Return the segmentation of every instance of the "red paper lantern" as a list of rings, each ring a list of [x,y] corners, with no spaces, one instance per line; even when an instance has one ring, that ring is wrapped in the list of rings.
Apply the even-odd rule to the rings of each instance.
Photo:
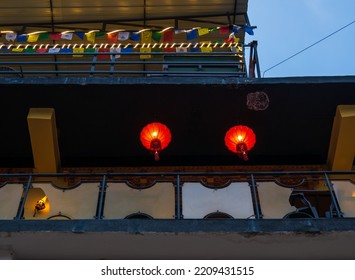
[[[255,145],[256,141],[256,136],[251,128],[242,125],[238,125],[233,127],[228,130],[225,136],[225,145],[226,145],[228,149],[237,154],[237,155],[245,160],[248,160],[248,151]]]
[[[169,128],[165,125],[156,121],[145,126],[142,130],[140,134],[140,139],[144,147],[151,151],[153,153],[154,153],[155,160],[159,160],[159,153],[164,149],[167,147],[171,140],[171,134]]]

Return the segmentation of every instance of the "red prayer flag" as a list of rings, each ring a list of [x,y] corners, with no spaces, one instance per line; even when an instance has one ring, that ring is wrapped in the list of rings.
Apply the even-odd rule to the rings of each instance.
[[[172,42],[173,40],[174,30],[167,30],[163,32],[163,42]]]
[[[37,48],[35,52],[38,53],[46,53],[47,51],[47,49],[45,48],[39,48],[38,50]]]
[[[111,33],[107,34],[108,42],[111,43],[116,43],[118,39],[118,32],[114,32],[116,33]]]
[[[228,25],[226,26],[221,26],[219,29],[219,33],[222,34],[229,34],[229,26]]]
[[[169,47],[165,48],[164,47],[163,52],[175,52],[175,48]]]
[[[106,53],[110,52],[109,48],[99,48],[98,52],[100,53],[104,53],[108,52]],[[108,54],[100,54],[102,55],[98,55],[98,59],[108,59],[110,58]]]
[[[60,40],[61,38],[61,33],[52,33],[49,38],[51,40]]]

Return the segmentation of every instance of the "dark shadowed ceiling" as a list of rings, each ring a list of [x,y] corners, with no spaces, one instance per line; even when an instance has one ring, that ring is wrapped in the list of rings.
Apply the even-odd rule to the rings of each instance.
[[[30,141],[27,124],[27,115],[30,108],[54,108],[59,134],[59,143],[62,163],[63,167],[105,166],[216,165],[266,165],[301,164],[325,164],[327,156],[333,120],[338,104],[355,104],[355,77],[290,78],[245,80],[216,78],[200,78],[197,83],[196,79],[184,78],[168,78],[163,80],[154,78],[96,79],[77,78],[48,81],[44,84],[36,84],[41,80],[35,78],[19,79],[20,83],[2,83],[0,93],[1,107],[0,115],[2,136],[0,140],[0,167],[33,167]],[[140,143],[139,136],[141,129],[147,124],[154,121],[165,123],[170,129],[172,134],[172,142],[161,154],[161,161],[155,162],[153,157]],[[250,152],[250,160],[245,162],[227,149],[224,144],[225,133],[231,127],[239,124],[247,125],[255,131],[257,141],[255,146]],[[260,91],[267,93],[270,101],[268,109],[262,111],[251,110],[246,106],[247,94]]]

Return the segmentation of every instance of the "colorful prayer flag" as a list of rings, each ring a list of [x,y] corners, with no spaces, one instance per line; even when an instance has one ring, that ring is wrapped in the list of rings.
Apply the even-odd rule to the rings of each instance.
[[[48,40],[50,36],[50,34],[48,33],[40,33],[39,36],[38,40]]]
[[[145,53],[149,53],[151,52],[151,48],[140,48],[140,54],[141,52],[140,57],[140,59],[149,59],[151,58],[151,54],[143,54]]]
[[[116,53],[118,54],[112,55],[111,56],[111,60],[113,60],[119,58],[120,58],[120,54],[119,53],[121,53],[121,48],[119,47],[113,47],[115,48],[110,48],[110,52],[112,53]]]
[[[63,34],[59,33],[52,33],[51,35],[50,33],[49,39],[52,40],[60,40],[61,39],[61,35]]]
[[[45,48],[39,48],[34,51],[37,53],[46,53],[47,51],[47,49]]]
[[[84,56],[80,53],[84,53],[85,49],[83,48],[73,48],[73,53],[74,53],[76,54],[72,56],[75,57],[82,57]]]
[[[7,41],[11,41],[14,42],[17,36],[17,33],[6,33],[5,37]]]
[[[205,35],[209,33],[209,29],[207,28],[199,28],[198,31],[198,35],[201,36]]]
[[[107,54],[99,54],[98,57],[98,59],[104,60],[109,59],[110,56]],[[111,51],[107,48],[99,48],[98,51],[100,53],[107,53]]]
[[[176,47],[176,52],[179,53],[186,53],[187,51],[187,47]]]
[[[23,52],[24,50],[24,48],[12,48],[12,52]]]
[[[60,48],[49,48],[48,51],[48,53],[59,53],[60,52]]]
[[[73,36],[73,33],[62,33],[61,35],[61,39],[70,40],[72,40]]]
[[[129,38],[129,32],[119,32],[118,35],[118,40],[128,40]]]
[[[17,42],[27,42],[27,39],[28,35],[26,34],[20,34],[22,35],[18,35],[17,38]]]
[[[157,42],[159,42],[161,40],[162,32],[160,31],[153,31],[152,34],[152,39]]]
[[[152,32],[150,30],[146,30],[146,31],[141,32],[141,43],[151,43],[152,36]]]
[[[75,32],[75,36],[76,34],[79,38],[83,40],[85,36],[85,33],[83,32]]]
[[[248,26],[244,26],[243,29],[244,31],[250,35],[254,35],[254,32],[252,27]]]
[[[94,44],[95,43],[96,33],[94,32],[87,32],[89,33],[85,33],[86,40],[90,43]]]
[[[118,40],[118,32],[114,32],[116,33],[111,33],[107,34],[107,38],[109,43],[116,43]]]
[[[186,38],[187,40],[191,40],[194,39],[198,37],[198,33],[197,29],[193,29],[186,32]]]
[[[219,33],[222,35],[228,34],[229,32],[229,25],[225,25],[227,26],[221,26],[219,29]]]
[[[27,42],[32,43],[37,42],[39,37],[39,34],[29,34],[27,40]]]
[[[140,41],[140,38],[141,34],[137,32],[130,32],[130,39],[133,41]]]
[[[163,42],[172,42],[173,40],[174,32],[175,31],[170,29],[163,32]]]

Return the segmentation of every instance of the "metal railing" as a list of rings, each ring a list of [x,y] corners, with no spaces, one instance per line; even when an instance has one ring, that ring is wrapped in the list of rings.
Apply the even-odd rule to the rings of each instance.
[[[124,183],[128,186],[140,190],[149,188],[157,183],[164,182],[172,183],[175,189],[175,219],[183,219],[183,210],[182,192],[185,184],[191,182],[197,182],[208,188],[216,190],[230,187],[231,183],[246,182],[250,189],[250,194],[254,213],[253,218],[258,219],[263,219],[263,207],[260,203],[259,189],[261,185],[266,182],[271,182],[281,188],[285,188],[292,189],[292,195],[300,196],[303,203],[302,207],[298,207],[292,217],[313,218],[317,218],[321,217],[330,219],[335,218],[354,217],[355,209],[355,171],[334,172],[328,171],[310,171],[308,172],[210,172],[205,173],[201,172],[192,172],[146,173],[75,173],[45,174],[0,174],[0,189],[9,184],[19,183],[23,185],[23,191],[18,208],[17,215],[13,218],[19,221],[23,219],[25,205],[29,192],[35,183],[37,184],[50,182],[53,186],[64,190],[69,189],[73,189],[85,183],[97,183],[99,188],[97,200],[97,206],[95,219],[99,220],[104,218],[104,214],[107,185],[113,183]],[[345,215],[341,206],[343,202],[341,201],[342,197],[338,197],[333,184],[339,181],[348,183],[349,196],[345,197],[347,210],[349,207],[349,198],[354,200],[350,206],[351,211]],[[318,205],[314,205],[306,198],[310,192],[317,197],[318,194],[326,195],[328,202],[317,201],[317,204],[322,204],[327,210],[325,214],[320,215]],[[235,197],[236,203],[239,198]],[[305,208],[309,212],[304,212]],[[288,212],[287,217],[291,217]]]
[[[225,47],[212,52],[197,52],[193,51],[181,52],[165,52],[159,51],[143,52],[139,51],[125,52],[123,47],[119,53],[113,51],[107,52],[101,52],[96,49],[94,52],[85,52],[75,53],[71,50],[70,52],[43,53],[29,52],[14,52],[4,46],[0,49],[0,75],[5,77],[14,76],[24,77],[29,76],[68,76],[72,75],[93,77],[94,76],[144,76],[148,77],[159,76],[187,76],[191,77],[212,76],[249,77],[260,77],[260,70],[257,55],[257,42],[255,41],[242,47],[241,51],[232,51]],[[249,48],[250,56],[249,66],[246,65],[245,52]]]

